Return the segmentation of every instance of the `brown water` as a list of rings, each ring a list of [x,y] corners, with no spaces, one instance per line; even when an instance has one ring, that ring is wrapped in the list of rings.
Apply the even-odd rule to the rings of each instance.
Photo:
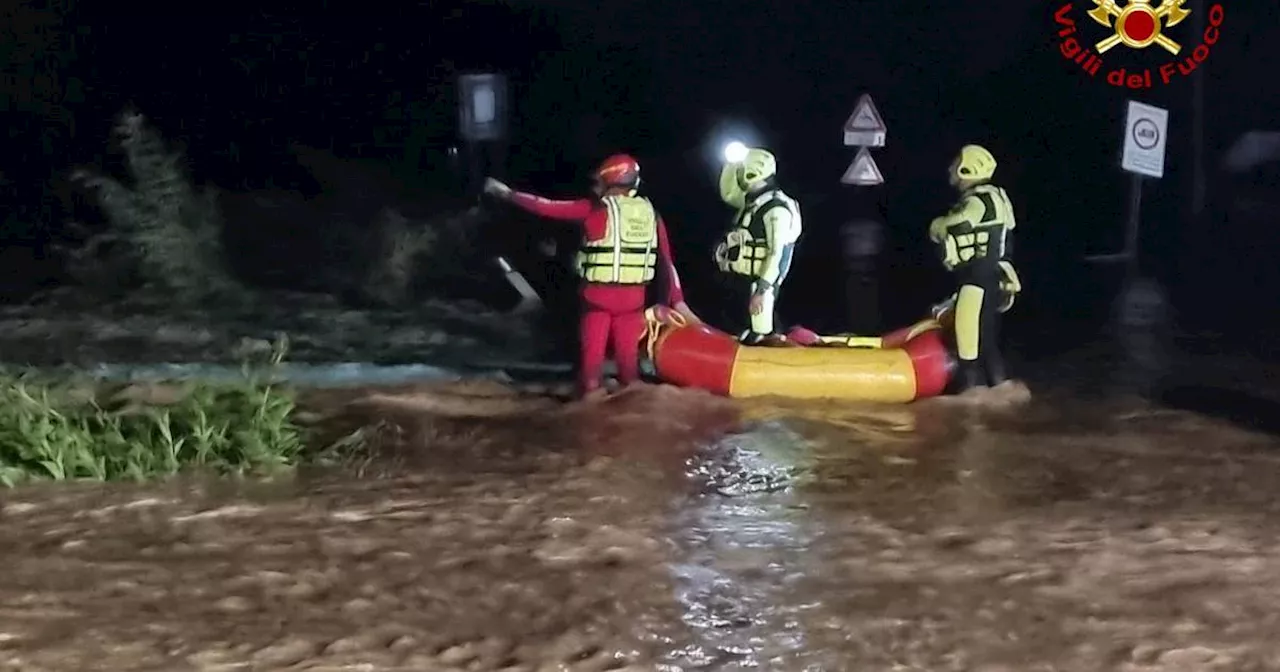
[[[364,476],[304,473],[287,482],[249,486],[189,482],[143,487],[38,487],[6,493],[0,515],[0,670],[131,670],[740,670],[1209,671],[1280,670],[1280,533],[1274,516],[1280,457],[1275,441],[1184,414],[1099,406],[1055,407],[1042,400],[1014,411],[984,412],[941,402],[894,408],[753,404],[739,409],[700,394],[648,387],[599,404],[565,407],[546,397],[480,386],[327,393],[310,400],[334,428],[381,418],[389,455],[364,467]]]

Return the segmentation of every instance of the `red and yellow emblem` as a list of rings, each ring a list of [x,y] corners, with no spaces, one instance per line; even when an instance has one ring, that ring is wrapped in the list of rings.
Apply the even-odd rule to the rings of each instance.
[[[1163,34],[1161,29],[1174,26],[1183,21],[1191,12],[1182,6],[1186,0],[1162,0],[1158,6],[1153,7],[1150,0],[1131,0],[1121,8],[1115,0],[1092,0],[1098,7],[1086,13],[1101,25],[1114,29],[1115,34],[1098,42],[1095,46],[1098,53],[1104,53],[1120,44],[1136,49],[1143,49],[1154,43],[1176,56],[1181,50],[1181,45]]]

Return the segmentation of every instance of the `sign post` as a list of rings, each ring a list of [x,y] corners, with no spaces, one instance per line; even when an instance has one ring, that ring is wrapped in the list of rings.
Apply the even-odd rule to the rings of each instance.
[[[467,169],[467,192],[479,196],[486,176],[503,177],[507,143],[509,109],[507,78],[499,73],[469,73],[458,76],[458,107],[459,135],[465,146]],[[506,280],[519,294],[520,300],[512,311],[512,315],[525,315],[540,311],[543,306],[541,299],[521,272],[500,256],[496,261]],[[450,161],[457,161],[456,150],[450,149]]]
[[[1167,141],[1168,110],[1130,100],[1126,114],[1124,142],[1120,167],[1131,174],[1131,191],[1127,226],[1125,251],[1128,275],[1132,279],[1139,270],[1139,239],[1143,185],[1146,178],[1163,178]]]
[[[841,228],[842,257],[846,272],[845,290],[850,312],[848,326],[849,331],[861,334],[875,333],[879,327],[878,320],[880,314],[879,295],[876,279],[877,261],[883,248],[883,225],[873,216],[859,216],[847,221]]]
[[[1166,160],[1169,111],[1165,109],[1130,100],[1127,105],[1120,165],[1130,176],[1130,194],[1124,250],[1119,254],[1090,257],[1090,261],[1124,261],[1126,265],[1122,286],[1113,306],[1113,327],[1123,364],[1117,373],[1122,377],[1121,384],[1127,391],[1145,395],[1152,393],[1163,369],[1160,345],[1167,325],[1161,316],[1167,314],[1167,301],[1163,290],[1156,280],[1141,276],[1140,253],[1141,208],[1144,183],[1148,179],[1163,179]]]
[[[506,77],[498,73],[472,73],[460,75],[458,79],[458,98],[459,134],[466,147],[468,171],[468,189],[473,193],[478,193],[486,174],[501,174],[508,131],[508,89]]]
[[[879,295],[877,261],[883,246],[883,227],[877,202],[879,195],[870,189],[884,183],[884,178],[869,149],[884,147],[888,128],[869,94],[862,94],[842,129],[844,146],[859,148],[853,160],[842,176],[840,183],[854,187],[854,206],[840,232],[846,276],[846,294],[849,329],[859,333],[871,332],[879,328]]]
[[[1134,276],[1139,270],[1139,250],[1142,196],[1145,179],[1163,179],[1167,144],[1168,110],[1130,100],[1128,104],[1124,125],[1123,146],[1121,154],[1121,168],[1130,174],[1130,192],[1124,250],[1119,253],[1086,257],[1086,261],[1097,262],[1125,261],[1128,276]]]

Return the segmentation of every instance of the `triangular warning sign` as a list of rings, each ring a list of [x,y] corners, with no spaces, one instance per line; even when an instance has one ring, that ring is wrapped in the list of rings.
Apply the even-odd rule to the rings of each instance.
[[[859,99],[855,108],[845,125],[845,130],[881,131],[882,132],[887,130],[882,118],[869,94],[863,94]]]
[[[879,185],[884,183],[883,175],[868,149],[862,147],[840,180],[842,184],[857,186],[870,186]]]
[[[872,99],[869,94],[863,94],[859,99],[853,112],[844,125],[844,144],[851,146],[866,146],[879,147],[884,146],[887,128]]]

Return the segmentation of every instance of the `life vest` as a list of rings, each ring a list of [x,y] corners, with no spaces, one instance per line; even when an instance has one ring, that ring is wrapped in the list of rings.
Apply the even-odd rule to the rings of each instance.
[[[734,228],[727,234],[716,252],[717,263],[723,271],[751,277],[760,277],[770,252],[764,218],[766,213],[776,207],[786,208],[797,221],[800,216],[798,203],[780,190],[772,189],[759,194],[744,208],[737,215]]]
[[[602,239],[585,241],[577,256],[578,273],[588,283],[644,285],[654,279],[657,262],[657,212],[646,198],[635,196],[608,196],[602,199],[607,211],[606,231]]]
[[[981,184],[966,192],[958,208],[963,208],[970,199],[977,199],[982,204],[982,214],[978,220],[952,224],[945,229],[941,243],[944,263],[949,269],[954,270],[976,263],[989,263],[993,269],[998,261],[1005,260],[1008,254],[1008,235],[1016,226],[1011,203],[1004,189],[988,184]]]

